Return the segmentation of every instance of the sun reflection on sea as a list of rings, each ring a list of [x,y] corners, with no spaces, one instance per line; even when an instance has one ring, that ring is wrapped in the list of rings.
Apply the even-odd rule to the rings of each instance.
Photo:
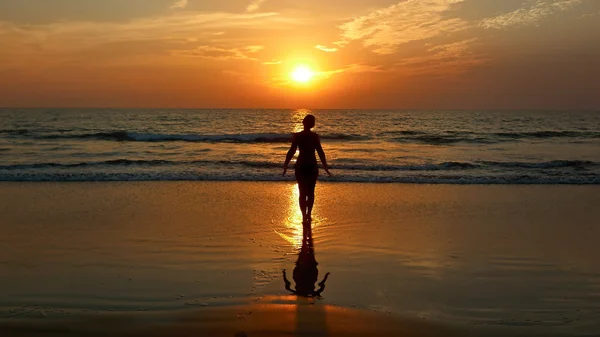
[[[304,127],[303,126],[302,122],[306,115],[310,114],[314,114],[312,110],[306,109],[298,109],[292,112],[293,131],[292,129],[292,132],[296,133],[302,131]]]

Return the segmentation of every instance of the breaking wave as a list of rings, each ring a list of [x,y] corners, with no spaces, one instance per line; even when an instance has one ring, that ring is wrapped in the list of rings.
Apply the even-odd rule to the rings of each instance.
[[[135,142],[169,142],[173,141],[192,142],[209,142],[216,143],[220,142],[241,143],[289,143],[292,139],[292,134],[267,133],[247,134],[232,134],[210,135],[188,134],[174,134],[144,133],[121,131],[114,131],[112,132],[86,133],[78,134],[53,134],[33,136],[37,139],[90,139],[114,141],[124,142],[128,141]],[[331,134],[327,135],[322,135],[321,138],[329,140],[367,140],[369,137],[359,135],[337,134]]]

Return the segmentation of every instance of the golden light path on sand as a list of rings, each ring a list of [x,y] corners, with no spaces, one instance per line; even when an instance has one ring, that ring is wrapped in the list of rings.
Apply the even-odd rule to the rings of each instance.
[[[282,230],[292,234],[288,235],[279,231],[275,230],[275,232],[285,240],[291,244],[295,249],[300,249],[302,242],[302,214],[298,205],[299,192],[297,187],[297,183],[289,186],[289,191],[288,195],[290,196],[289,201],[288,216],[286,220],[283,225],[285,228]]]
[[[302,245],[303,235],[302,214],[300,210],[298,201],[299,195],[297,184],[289,185],[289,202],[288,215],[286,220],[283,224],[282,231],[276,230],[275,231],[278,235],[286,241],[290,243],[295,249],[300,249]],[[321,225],[326,219],[318,216],[318,214],[315,207],[313,210],[311,227],[313,230]]]

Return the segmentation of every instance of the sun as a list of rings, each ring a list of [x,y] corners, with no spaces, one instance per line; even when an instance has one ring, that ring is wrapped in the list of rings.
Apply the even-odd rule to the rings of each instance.
[[[309,67],[305,65],[299,65],[294,68],[290,74],[291,79],[295,82],[300,83],[307,83],[311,81],[315,75],[315,72]]]

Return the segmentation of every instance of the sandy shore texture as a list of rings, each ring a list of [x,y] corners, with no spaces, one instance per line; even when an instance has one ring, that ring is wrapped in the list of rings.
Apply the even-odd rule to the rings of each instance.
[[[477,186],[323,183],[318,185],[312,232],[319,282],[327,272],[331,273],[320,299],[298,298],[285,289],[282,271],[286,269],[291,280],[303,241],[295,185],[287,183],[229,182],[107,182],[99,183],[0,183],[0,336],[442,336],[600,336],[600,227],[599,188],[595,186]]]
[[[426,336],[468,336],[467,331],[442,325],[345,308],[318,304],[255,304],[238,307],[228,307],[216,309],[201,309],[175,315],[171,313],[149,314],[144,317],[128,315],[105,315],[93,317],[81,317],[75,320],[57,320],[50,322],[39,322],[29,325],[18,323],[6,324],[2,327],[7,336],[38,336],[42,335],[65,336],[149,336],[156,337],[179,336],[209,336],[222,337],[265,336]]]

